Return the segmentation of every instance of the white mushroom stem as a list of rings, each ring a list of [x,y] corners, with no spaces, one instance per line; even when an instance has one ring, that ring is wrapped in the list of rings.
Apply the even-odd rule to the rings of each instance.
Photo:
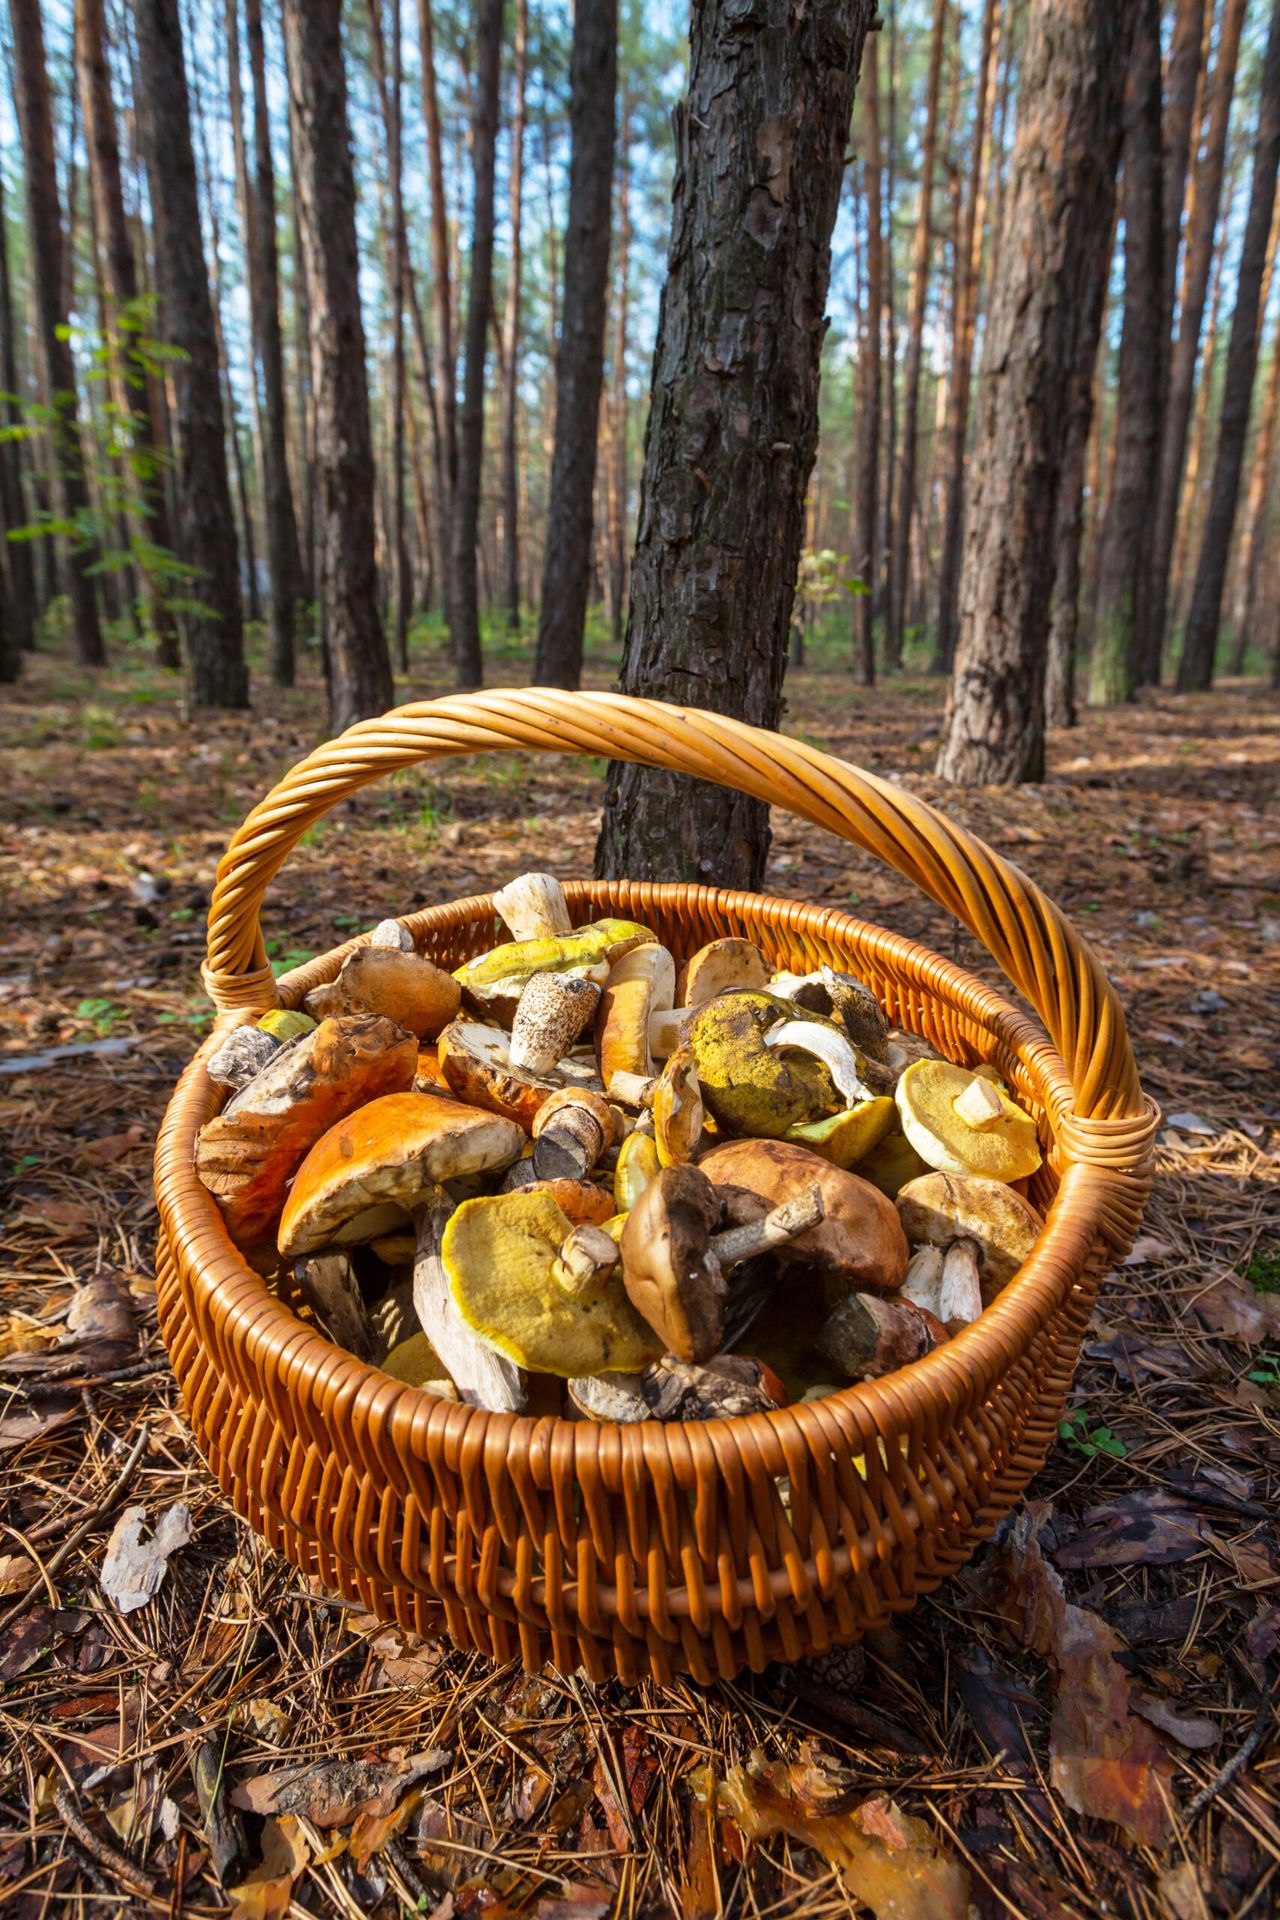
[[[526,1382],[521,1370],[509,1359],[481,1341],[464,1320],[454,1300],[441,1254],[444,1229],[454,1208],[447,1195],[437,1188],[424,1197],[414,1214],[417,1236],[413,1286],[414,1307],[420,1324],[456,1386],[463,1402],[495,1411],[522,1412],[526,1402]]]
[[[208,1059],[207,1068],[210,1078],[217,1083],[239,1091],[248,1085],[280,1049],[281,1042],[259,1028],[244,1026],[232,1030]]]
[[[333,1341],[359,1359],[372,1359],[377,1343],[372,1325],[348,1257],[340,1252],[299,1260],[294,1267],[294,1276],[300,1291]]]
[[[374,928],[368,943],[371,947],[410,952],[414,951],[413,935],[397,920],[389,918],[383,920]]]
[[[951,1245],[944,1255],[937,1307],[932,1310],[952,1334],[979,1318],[984,1309],[979,1274],[980,1250],[972,1240],[962,1239]]]
[[[634,1109],[648,1108],[651,1104],[657,1084],[656,1078],[623,1070],[616,1070],[610,1078],[606,1090],[609,1099]]]
[[[1004,1104],[997,1089],[985,1078],[975,1077],[953,1101],[953,1108],[958,1117],[971,1127],[981,1130],[987,1129],[1004,1118]]]
[[[940,1317],[939,1306],[943,1272],[943,1252],[933,1244],[916,1248],[910,1259],[900,1297]]]
[[[578,976],[548,972],[533,975],[523,989],[514,1015],[508,1057],[512,1067],[538,1077],[550,1073],[570,1050],[592,1018],[601,995],[598,984]]]
[[[570,1233],[561,1246],[553,1271],[553,1277],[566,1291],[583,1300],[594,1298],[601,1285],[618,1266],[620,1258],[618,1244],[602,1228],[589,1224],[581,1224]]]
[[[791,1241],[820,1222],[825,1210],[821,1188],[815,1183],[780,1204],[758,1220],[725,1230],[710,1237],[709,1250],[723,1270]]]
[[[683,1007],[674,1009],[659,1010],[650,1014],[648,1029],[648,1042],[650,1053],[656,1058],[665,1059],[678,1050],[684,1039],[696,1008]]]
[[[518,876],[494,894],[494,907],[516,942],[546,937],[558,937],[572,932],[572,927],[566,898],[559,882],[550,874],[533,872]]]
[[[848,1039],[834,1028],[811,1021],[782,1021],[765,1035],[765,1044],[771,1048],[794,1047],[812,1054],[826,1065],[833,1081],[849,1107],[876,1096],[861,1077],[857,1057]]]

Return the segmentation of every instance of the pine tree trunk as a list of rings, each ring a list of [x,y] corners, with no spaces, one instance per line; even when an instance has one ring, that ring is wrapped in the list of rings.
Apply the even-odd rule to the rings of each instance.
[[[1090,704],[1105,705],[1132,699],[1138,683],[1139,621],[1149,590],[1150,535],[1158,464],[1163,357],[1167,340],[1163,309],[1165,237],[1161,103],[1160,0],[1140,0],[1134,34],[1124,150],[1125,302],[1117,385],[1114,464],[1106,522],[1102,529],[1098,594],[1089,686]]]
[[[947,429],[946,511],[939,576],[938,620],[935,664],[939,671],[949,671],[954,653],[956,633],[956,603],[962,550],[971,377],[978,299],[978,282],[982,237],[977,217],[987,141],[987,107],[991,92],[991,69],[996,39],[996,0],[985,0],[983,15],[969,174],[956,246],[955,322],[952,335],[952,364]]]
[[[932,208],[941,66],[946,34],[948,0],[936,0],[926,90],[925,122],[921,153],[921,177],[912,257],[909,325],[904,377],[902,443],[895,522],[890,620],[893,659],[900,662],[904,644],[912,545],[912,531],[916,508],[916,473],[918,442],[918,415],[924,332],[933,235]]]
[[[295,673],[294,644],[295,605],[302,592],[302,569],[287,452],[287,429],[281,322],[275,174],[271,143],[261,0],[245,0],[245,21],[253,100],[253,179],[248,202],[249,226],[245,239],[254,263],[250,277],[251,321],[262,396],[259,418],[263,499],[268,565],[271,674],[276,685],[293,685]]]
[[[431,0],[419,0],[418,8],[423,112],[426,129],[431,199],[431,286],[439,400],[440,468],[438,476],[438,518],[442,557],[441,582],[446,623],[452,629],[453,508],[457,474],[457,380],[452,286],[441,129],[434,55],[434,24]]]
[[[479,618],[477,562],[484,435],[485,369],[491,312],[495,217],[495,165],[503,0],[476,0],[476,67],[472,124],[473,202],[462,404],[458,418],[457,477],[452,506],[452,572],[450,616],[454,664],[459,688],[480,687],[483,673]]]
[[[819,368],[830,273],[831,238],[840,196],[855,84],[874,0],[841,0],[799,13],[784,0],[764,0],[747,16],[729,0],[706,0],[692,12],[689,89],[676,121],[677,168],[667,274],[660,309],[622,685],[624,691],[722,711],[761,726],[777,727],[805,518],[805,497],[817,445]],[[758,888],[770,840],[766,807],[726,789],[628,766],[611,767],[596,861],[598,873]]]
[[[1097,258],[1108,245],[1123,117],[1123,86],[1134,16],[1106,0],[1032,0],[1024,47],[1018,119],[998,273],[992,289],[979,388],[977,445],[961,582],[961,625],[938,772],[957,784],[1014,783],[1043,778],[1046,650],[1055,561],[1054,537],[1069,422],[1061,401],[1088,349],[1081,325],[1079,289],[1106,275]]]
[[[65,522],[87,522],[91,511],[81,443],[74,362],[65,329],[69,311],[65,298],[64,249],[56,174],[48,72],[38,0],[11,0],[10,11],[14,45],[15,93],[25,166],[31,270],[37,323],[51,405],[57,414],[52,424],[59,512]],[[98,561],[97,541],[86,531],[65,553],[64,578],[71,606],[73,645],[81,665],[102,665],[106,658],[91,570]]]
[[[1228,127],[1246,0],[1225,0],[1204,152],[1194,177],[1191,222],[1187,237],[1181,314],[1164,407],[1159,482],[1152,534],[1151,583],[1143,643],[1144,680],[1158,685],[1167,634],[1172,566],[1203,319],[1217,229]]]
[[[889,78],[885,185],[884,250],[884,344],[882,441],[884,449],[881,484],[879,573],[874,587],[873,616],[881,636],[882,662],[887,673],[901,668],[901,651],[896,641],[891,619],[894,548],[894,491],[897,467],[897,332],[895,280],[894,219],[896,205],[897,111],[898,65],[897,0],[888,0],[887,40]]]
[[[199,607],[186,620],[193,705],[236,709],[248,705],[248,678],[244,659],[236,534],[228,482],[217,338],[204,256],[185,67],[177,0],[134,0],[142,96],[139,115],[145,147],[162,318],[162,337],[181,352],[172,365],[178,443],[177,490],[181,560],[192,572],[191,598]]]
[[[610,440],[608,551],[611,620],[614,644],[621,647],[625,629],[628,581],[629,491],[629,414],[627,384],[629,341],[629,291],[631,224],[630,204],[631,186],[631,97],[625,74],[621,83],[620,126],[618,149],[617,286],[614,322]]]
[[[881,405],[881,335],[884,299],[884,260],[882,194],[882,159],[879,120],[878,35],[869,35],[863,53],[861,80],[864,144],[867,292],[859,351],[859,387],[856,404],[855,547],[852,566],[867,590],[853,600],[855,657],[862,684],[874,686],[876,662],[872,591],[878,568],[879,466],[879,436]]]
[[[1204,691],[1212,682],[1224,584],[1236,511],[1258,354],[1260,293],[1265,268],[1280,156],[1280,0],[1274,0],[1262,76],[1250,200],[1242,246],[1224,385],[1215,464],[1191,608],[1185,634],[1178,680],[1179,691]]]
[[[520,362],[522,262],[522,207],[527,65],[527,0],[517,0],[514,57],[514,106],[510,135],[510,165],[508,195],[510,238],[503,331],[505,356],[501,438],[504,591],[508,626],[513,633],[520,632],[521,618],[517,415]]]
[[[409,598],[405,511],[405,413],[407,402],[404,343],[404,290],[407,261],[403,190],[402,144],[403,114],[401,0],[391,0],[391,25],[392,45],[390,134],[388,150],[392,205],[392,283],[391,296],[393,332],[392,390],[393,400],[391,460],[392,480],[390,543],[393,566],[392,598],[396,656],[402,673],[408,673],[408,632]]]
[[[96,260],[100,271],[105,306],[103,332],[110,343],[111,395],[120,418],[129,421],[137,460],[128,464],[128,487],[144,517],[144,543],[171,552],[173,541],[161,469],[157,464],[163,448],[157,380],[151,370],[141,366],[133,345],[139,318],[137,272],[124,202],[115,113],[106,50],[106,27],[103,0],[76,0],[76,61],[90,178]],[[171,670],[182,666],[177,625],[154,569],[145,566],[147,620],[156,648],[157,664]]]
[[[1262,419],[1255,448],[1242,537],[1230,663],[1231,674],[1238,675],[1244,671],[1247,651],[1252,644],[1265,654],[1262,634],[1258,629],[1259,591],[1262,577],[1267,525],[1274,487],[1275,452],[1280,411],[1280,329],[1273,329],[1270,366]]]
[[[539,619],[535,681],[544,684],[576,688],[581,675],[586,610],[590,585],[594,494],[607,310],[608,269],[616,124],[617,0],[576,0],[572,61],[570,195],[564,259],[563,314],[556,367],[556,425]]]
[[[1201,57],[1205,26],[1205,0],[1176,0],[1173,28],[1166,75],[1163,126],[1164,167],[1162,197],[1164,228],[1161,307],[1165,337],[1161,354],[1161,402],[1169,381],[1171,336],[1193,120],[1201,71]]]
[[[375,483],[359,289],[354,188],[341,31],[341,0],[284,0],[283,13],[288,81],[295,136],[295,181],[308,300],[312,389],[315,401],[315,462],[319,501],[322,606],[328,659],[331,727],[336,732],[388,708],[395,696],[384,634],[378,617],[373,518]]]
[[[13,430],[21,428],[22,417],[8,254],[8,231],[2,179],[0,183],[0,375],[5,397],[0,402],[0,426]],[[35,580],[30,544],[10,541],[4,540],[4,558],[8,589],[6,630],[15,653],[33,648],[35,638],[36,606]],[[27,525],[29,518],[24,495],[22,440],[0,441],[0,529],[5,533]]]

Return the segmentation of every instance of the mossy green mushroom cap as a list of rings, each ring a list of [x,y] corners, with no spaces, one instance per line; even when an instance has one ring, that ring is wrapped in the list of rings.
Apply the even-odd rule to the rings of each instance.
[[[794,1127],[820,1120],[839,1112],[847,1104],[822,1060],[796,1047],[769,1048],[765,1036],[779,1024],[800,1019],[844,1035],[830,1019],[798,1009],[790,1001],[759,991],[737,991],[710,1001],[700,1009],[689,1028],[689,1044],[706,1108],[721,1129],[737,1136],[780,1138]]]

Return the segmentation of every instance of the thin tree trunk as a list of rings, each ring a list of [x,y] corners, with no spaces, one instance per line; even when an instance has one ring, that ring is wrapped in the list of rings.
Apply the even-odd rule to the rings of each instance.
[[[341,0],[284,0],[283,15],[290,104],[295,136],[295,180],[308,296],[312,387],[315,398],[315,461],[319,494],[322,599],[329,667],[330,719],[335,732],[389,707],[395,694],[385,638],[378,616],[373,517],[375,483],[359,285],[354,186],[341,29]]]
[[[1158,685],[1167,633],[1171,571],[1203,319],[1217,227],[1230,112],[1246,0],[1226,0],[1214,70],[1205,151],[1195,174],[1180,323],[1170,365],[1170,374],[1164,409],[1159,481],[1152,535],[1151,588],[1147,603],[1148,625],[1143,640],[1144,681]]]
[[[521,616],[517,415],[520,361],[522,257],[522,206],[526,95],[527,44],[527,0],[516,0],[516,24],[514,54],[514,104],[510,135],[510,164],[508,198],[510,240],[503,333],[505,355],[501,435],[503,547],[504,587],[508,628],[514,633],[520,632]]]
[[[22,427],[21,389],[18,376],[8,253],[8,231],[2,179],[0,179],[0,374],[5,396],[0,403],[0,425],[15,431]],[[6,630],[16,653],[32,648],[35,640],[36,608],[35,578],[29,542],[10,542],[4,538],[4,560],[8,585]],[[27,525],[29,519],[24,495],[22,441],[16,438],[0,442],[0,529],[4,534]]]
[[[616,122],[617,0],[576,0],[571,80],[572,142],[568,220],[565,243],[563,313],[556,368],[556,424],[534,679],[539,683],[576,688],[581,676],[585,620],[590,584],[594,493],[606,326],[610,225]]]
[[[144,562],[147,548],[158,548],[166,558],[174,545],[161,469],[158,464],[163,447],[157,380],[133,346],[140,321],[136,267],[124,202],[116,121],[106,49],[106,26],[103,0],[76,0],[76,44],[78,77],[90,177],[96,258],[101,275],[104,301],[104,335],[109,342],[111,397],[121,419],[129,421],[135,459],[126,463],[127,485],[144,519],[143,553],[147,619],[156,647],[157,664],[174,670],[182,666],[178,629],[154,567]]]
[[[311,386],[310,314],[297,191],[290,192],[294,318],[294,351],[296,366],[296,437],[300,503],[298,525],[301,593],[312,604],[318,600],[316,487],[314,461],[314,397]],[[291,182],[297,179],[295,116],[289,111],[289,169]]]
[[[830,244],[842,187],[846,136],[874,0],[850,0],[803,11],[769,0],[747,15],[728,0],[706,0],[692,12],[689,88],[676,120],[677,171],[667,275],[661,300],[622,690],[726,712],[758,725],[777,727],[805,518],[805,499],[817,444],[819,366],[830,273]],[[758,889],[769,845],[768,811],[759,801],[685,778],[616,764],[609,771],[596,871]]]
[[[1228,177],[1215,246],[1195,396],[1176,525],[1169,586],[1169,612],[1165,626],[1172,641],[1189,612],[1191,556],[1199,543],[1204,493],[1208,478],[1211,458],[1212,419],[1220,339],[1219,325],[1226,275],[1226,254],[1239,169],[1233,166]]]
[[[457,480],[453,498],[451,620],[453,660],[460,688],[479,687],[483,677],[479,616],[477,562],[484,434],[485,369],[491,310],[495,215],[495,158],[499,92],[503,0],[476,0],[476,72],[472,126],[474,193],[462,404],[458,421]]]
[[[952,337],[952,372],[947,429],[948,455],[945,522],[939,580],[939,600],[935,666],[941,671],[949,670],[954,653],[956,632],[956,603],[962,547],[971,374],[977,312],[977,295],[982,235],[977,216],[983,178],[992,61],[996,46],[996,0],[984,0],[970,168],[956,247],[955,321]]]
[[[1280,328],[1273,329],[1270,366],[1262,419],[1255,448],[1240,551],[1230,664],[1230,672],[1237,676],[1244,671],[1247,651],[1251,645],[1266,653],[1258,626],[1259,594],[1269,512],[1274,492],[1275,451],[1280,410]]]
[[[894,536],[893,585],[890,613],[894,660],[900,662],[904,641],[915,507],[919,394],[933,233],[932,208],[941,66],[946,36],[948,0],[936,0],[926,87],[925,120],[921,153],[921,176],[912,258],[909,326],[904,378],[902,446]]]
[[[1168,385],[1171,340],[1193,120],[1202,68],[1202,44],[1205,33],[1205,0],[1176,0],[1172,36],[1166,74],[1163,126],[1164,167],[1162,197],[1164,228],[1161,309],[1165,337],[1161,354],[1161,403]]]
[[[1206,691],[1212,682],[1225,576],[1236,511],[1258,354],[1260,298],[1280,160],[1280,0],[1274,0],[1262,76],[1250,200],[1242,246],[1219,426],[1217,453],[1191,608],[1185,634],[1178,680],[1179,691]]]
[[[860,349],[860,376],[857,403],[857,465],[854,495],[856,540],[852,566],[866,588],[853,602],[855,653],[862,683],[870,688],[875,682],[873,587],[877,571],[879,429],[881,409],[881,339],[884,299],[883,217],[881,200],[882,160],[879,120],[878,35],[869,35],[864,49],[861,80],[863,110],[867,289]]]
[[[393,565],[393,618],[396,654],[401,672],[408,674],[408,625],[409,603],[405,516],[405,480],[404,415],[407,401],[404,344],[404,290],[407,261],[403,190],[402,141],[403,108],[401,0],[391,0],[391,34],[392,38],[390,134],[388,152],[392,205],[392,277],[393,357],[392,380],[393,404],[391,460],[392,474],[390,542]]]
[[[295,602],[300,598],[302,570],[287,453],[287,428],[281,323],[275,177],[271,141],[261,0],[245,0],[246,39],[252,84],[254,171],[248,198],[249,223],[245,238],[253,263],[249,281],[254,349],[260,373],[262,400],[258,418],[268,570],[271,674],[276,685],[292,685],[295,677],[294,638]],[[238,0],[227,0],[233,10]]]
[[[1114,466],[1105,526],[1100,529],[1099,583],[1089,682],[1089,703],[1102,706],[1132,699],[1138,683],[1139,622],[1149,589],[1150,535],[1159,447],[1163,356],[1168,342],[1163,312],[1163,277],[1166,270],[1161,102],[1160,0],[1140,0],[1134,32],[1124,150],[1125,304],[1117,383]]]
[[[888,0],[888,50],[889,84],[887,123],[888,148],[885,181],[884,258],[884,338],[885,362],[883,372],[884,404],[883,428],[884,458],[882,463],[880,564],[873,611],[881,636],[881,657],[886,671],[893,672],[901,667],[901,653],[891,619],[893,564],[896,547],[894,524],[894,490],[897,467],[897,318],[896,313],[894,227],[896,188],[898,56],[897,0]]]
[[[621,77],[620,124],[618,147],[617,273],[612,358],[612,387],[609,427],[608,542],[609,597],[614,645],[621,646],[625,630],[629,523],[629,417],[627,383],[629,340],[629,290],[631,223],[630,205],[631,185],[631,95],[625,71]]]
[[[11,0],[10,11],[14,43],[16,100],[25,166],[32,287],[51,410],[59,511],[65,523],[78,523],[84,530],[76,536],[64,555],[64,575],[71,608],[73,645],[80,664],[101,666],[106,659],[91,568],[98,562],[97,539],[88,531],[91,512],[81,441],[74,362],[67,334],[68,308],[64,300],[64,249],[56,176],[48,72],[38,0]]]
[[[966,533],[961,592],[961,627],[938,772],[961,785],[1039,780],[1044,772],[1045,665],[1054,570],[1054,538],[1068,425],[1061,399],[1084,356],[1078,290],[1090,284],[1110,235],[1123,116],[1123,85],[1134,18],[1108,0],[1032,0],[1025,41],[1018,121],[998,274],[992,289],[980,382],[974,491]]]
[[[431,200],[430,239],[435,354],[438,369],[439,427],[442,445],[438,515],[442,548],[441,582],[446,623],[452,629],[452,569],[454,497],[457,479],[457,379],[447,206],[442,151],[442,138],[434,55],[434,26],[431,0],[418,0],[422,101],[426,131]]]

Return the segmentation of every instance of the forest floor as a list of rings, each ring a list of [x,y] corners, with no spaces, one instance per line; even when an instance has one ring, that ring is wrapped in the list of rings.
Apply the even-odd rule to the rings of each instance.
[[[1244,682],[1192,701],[1160,696],[1053,737],[1047,781],[1016,793],[943,791],[930,774],[942,690],[920,681],[863,694],[833,664],[790,680],[788,729],[935,799],[1039,880],[1095,942],[1126,1002],[1145,1084],[1164,1109],[1157,1186],[1138,1248],[1099,1298],[1063,1436],[1030,1490],[1031,1505],[955,1580],[849,1655],[706,1689],[594,1689],[574,1675],[536,1679],[405,1638],[310,1587],[228,1512],[190,1442],[155,1324],[150,1146],[171,1085],[209,1021],[197,971],[213,867],[233,825],[324,726],[318,683],[187,729],[171,689],[141,665],[86,679],[43,655],[0,706],[3,979],[0,983],[0,1514],[0,1885],[14,1913],[436,1914],[438,1920],[845,1912],[861,1897],[886,1920],[1078,1915],[1263,1916],[1280,1906],[1280,1091],[1280,699]],[[272,955],[285,968],[384,915],[493,886],[531,865],[590,872],[600,766],[493,756],[370,788],[310,832],[268,898]],[[967,936],[867,857],[778,818],[767,888],[855,910],[989,973]],[[107,1541],[130,1502],[177,1544],[154,1600],[124,1614],[99,1585]],[[443,672],[407,683],[404,698],[443,689]],[[514,658],[490,669],[493,681],[526,677]]]

